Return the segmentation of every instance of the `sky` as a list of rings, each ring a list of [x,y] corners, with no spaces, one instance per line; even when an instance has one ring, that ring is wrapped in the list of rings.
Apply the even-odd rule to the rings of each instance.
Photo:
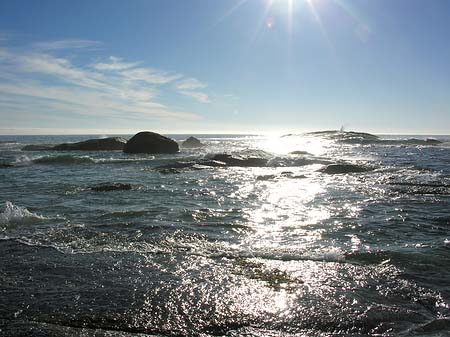
[[[227,0],[53,0],[1,0],[0,5],[0,134],[128,134],[144,130],[166,133],[290,133],[339,128],[376,133],[431,134],[450,134],[450,0]]]

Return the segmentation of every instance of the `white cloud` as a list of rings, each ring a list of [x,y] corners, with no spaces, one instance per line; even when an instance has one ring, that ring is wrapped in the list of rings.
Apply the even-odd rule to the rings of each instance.
[[[33,44],[34,48],[41,50],[46,50],[46,51],[62,49],[72,49],[91,48],[98,47],[102,44],[97,41],[88,40],[72,39],[67,39],[65,40],[52,41],[42,42],[38,42]]]
[[[206,94],[201,92],[191,91],[179,91],[179,93],[189,97],[193,98],[198,101],[202,103],[210,103],[209,96]]]
[[[207,87],[207,85],[194,78],[188,78],[181,81],[180,81],[176,84],[176,88],[180,90],[189,90],[202,89],[206,87]]]
[[[182,77],[181,75],[175,74],[169,74],[165,72],[149,68],[135,68],[120,72],[120,75],[128,79],[137,81],[141,81],[145,82],[149,84],[166,84]]]
[[[136,62],[132,63],[123,62],[121,58],[110,56],[110,62],[108,63],[97,63],[92,66],[94,68],[101,71],[110,71],[123,70],[136,67],[136,66],[140,64],[140,62]]]
[[[68,59],[52,55],[52,51],[42,52],[26,52],[3,48],[0,52],[0,97],[8,97],[8,103],[0,105],[0,115],[6,112],[7,107],[27,113],[31,113],[39,107],[42,111],[48,111],[67,116],[75,114],[106,118],[136,118],[171,119],[191,121],[198,119],[198,115],[182,111],[174,111],[168,106],[157,101],[162,91],[171,89],[162,85],[181,79],[182,75],[169,73],[158,69],[143,67],[135,68],[140,62],[126,62],[119,58],[111,56],[108,63],[76,65]],[[203,102],[209,102],[208,95],[201,93],[187,92],[182,93]],[[65,44],[59,43],[60,48]]]

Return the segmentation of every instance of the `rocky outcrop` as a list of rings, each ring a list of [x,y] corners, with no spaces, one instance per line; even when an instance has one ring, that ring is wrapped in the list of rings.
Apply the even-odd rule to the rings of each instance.
[[[373,170],[373,169],[369,167],[361,166],[350,164],[331,164],[319,170],[321,172],[329,174],[339,174],[354,173],[367,172]]]
[[[236,156],[229,154],[217,154],[211,158],[211,160],[225,163],[227,167],[228,166],[251,167],[262,167],[267,165],[268,159],[259,157]]]
[[[175,153],[179,151],[178,144],[173,140],[169,138],[153,132],[140,132],[131,138],[125,145],[123,151],[126,153],[147,153],[151,154],[170,153]]]
[[[194,137],[188,137],[181,145],[181,147],[188,148],[197,148],[202,147],[205,145],[201,143],[200,140]]]
[[[101,183],[103,184],[96,185],[89,188],[89,190],[97,192],[106,192],[110,191],[127,190],[131,190],[132,188],[131,184],[123,183]]]
[[[192,161],[174,162],[157,167],[156,166],[156,170],[160,172],[165,174],[172,173],[178,173],[182,170],[199,170],[212,167],[264,167],[268,163],[268,159],[254,156],[249,156],[243,155],[241,156],[229,154],[217,154],[209,158]]]
[[[123,150],[127,140],[123,138],[117,137],[109,137],[111,138],[92,139],[80,142],[74,143],[68,143],[60,144],[55,146],[50,150],[61,151],[102,151],[119,150]]]
[[[24,151],[44,151],[53,150],[54,146],[55,145],[45,144],[30,144],[32,145],[27,145],[22,148],[21,150]]]

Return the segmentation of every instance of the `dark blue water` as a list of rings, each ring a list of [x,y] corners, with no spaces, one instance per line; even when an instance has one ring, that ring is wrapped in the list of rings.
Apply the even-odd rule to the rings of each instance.
[[[99,136],[0,136],[0,336],[134,336],[138,335],[171,336],[450,336],[450,137],[438,137],[440,143],[417,136],[383,136],[378,139],[365,135],[337,132],[304,135],[274,136],[227,136],[196,135],[206,146],[199,149],[183,149],[175,155],[128,155],[119,151],[89,152],[20,151],[25,144],[73,142]],[[191,167],[171,172],[160,171],[156,167],[177,162],[197,161],[219,153],[266,158],[268,163],[260,167]],[[328,164],[351,165],[364,171],[328,175],[324,169]],[[96,185],[129,184],[131,189],[95,192]],[[188,135],[171,135],[181,142]]]

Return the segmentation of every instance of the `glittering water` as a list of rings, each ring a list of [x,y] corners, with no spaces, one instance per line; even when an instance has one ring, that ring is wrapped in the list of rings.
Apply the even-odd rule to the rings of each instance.
[[[120,152],[27,152],[19,150],[26,144],[70,142],[92,138],[88,136],[0,137],[0,241],[0,335],[11,336],[95,336],[134,336],[138,335],[183,336],[450,336],[450,148],[447,136],[437,142],[422,137],[386,136],[376,139],[367,134],[329,133],[277,137],[249,136],[197,136],[206,146],[199,149],[183,149],[176,155],[127,155]],[[263,167],[200,167],[182,169],[171,173],[158,170],[158,166],[207,158],[218,153],[231,153],[268,159]],[[324,168],[329,164],[353,165],[366,171],[344,174],[327,174]],[[91,189],[101,183],[131,185],[131,189],[102,192]],[[180,141],[188,136],[174,135]]]

